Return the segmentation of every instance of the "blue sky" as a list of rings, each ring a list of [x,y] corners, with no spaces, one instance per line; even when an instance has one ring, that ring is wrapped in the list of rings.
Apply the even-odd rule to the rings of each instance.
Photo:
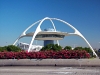
[[[71,24],[80,31],[89,42],[93,48],[100,48],[100,12],[100,0],[0,0],[0,46],[3,46],[13,44],[14,42],[20,35],[25,29],[33,23],[39,20],[44,18],[45,17],[58,18],[63,20]],[[75,43],[75,46],[81,46],[86,47],[88,46],[80,37],[76,36],[69,36],[60,41],[60,45],[63,46],[69,45],[73,47]],[[64,24],[57,21],[54,21],[55,25],[57,30],[65,32],[74,32],[72,29]],[[45,20],[47,21],[44,21],[41,27],[43,29],[52,27],[52,26],[49,20]],[[29,43],[31,39],[27,37],[20,40],[20,41]],[[27,32],[34,32],[36,26],[32,28]],[[43,44],[43,41],[38,41],[37,43],[41,45]],[[34,43],[35,45],[35,42]]]

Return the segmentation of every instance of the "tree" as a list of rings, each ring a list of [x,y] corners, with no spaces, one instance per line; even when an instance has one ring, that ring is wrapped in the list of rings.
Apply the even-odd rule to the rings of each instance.
[[[83,50],[85,48],[79,47],[75,47],[74,50]]]
[[[72,50],[72,47],[70,46],[65,46],[65,48],[63,49],[68,50]]]
[[[14,45],[8,45],[7,47],[7,51],[12,52],[10,51],[17,52],[21,51],[22,50],[18,47]]]
[[[88,47],[84,47],[86,48],[82,48],[85,50],[89,53],[92,53],[92,50]]]
[[[8,51],[7,50],[7,46],[3,46],[5,47],[0,47],[0,52]]]
[[[52,50],[57,51],[61,51],[62,49],[63,48],[59,45],[57,44],[53,44],[55,45],[52,45]]]
[[[46,45],[44,48],[43,46],[41,50],[43,51],[47,50],[51,50],[53,45],[54,44],[50,44]]]
[[[50,50],[58,51],[62,50],[62,47],[60,45],[56,44],[49,44],[47,45],[41,49],[41,51]]]

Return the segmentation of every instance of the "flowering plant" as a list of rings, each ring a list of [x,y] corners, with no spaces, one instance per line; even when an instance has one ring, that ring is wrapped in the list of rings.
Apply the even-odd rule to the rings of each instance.
[[[33,52],[27,52],[23,51],[19,52],[0,52],[0,59],[75,59],[80,58],[78,59],[83,58],[90,58],[90,54],[88,53],[84,50],[62,50],[57,52],[52,50],[47,50],[49,51],[45,51]]]

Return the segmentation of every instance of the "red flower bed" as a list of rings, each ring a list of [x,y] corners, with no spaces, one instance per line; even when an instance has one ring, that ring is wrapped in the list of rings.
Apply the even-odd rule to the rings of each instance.
[[[22,51],[23,52],[0,52],[0,59],[71,59],[84,58],[90,58],[90,54],[88,53],[84,50],[72,50],[68,51],[66,50],[62,50],[58,52],[57,52],[50,50],[49,51],[45,51],[33,52],[28,52],[30,53],[26,52]]]

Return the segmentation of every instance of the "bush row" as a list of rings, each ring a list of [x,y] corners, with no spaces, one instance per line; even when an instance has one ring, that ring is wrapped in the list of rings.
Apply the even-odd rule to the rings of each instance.
[[[9,46],[0,47],[0,52],[8,51],[9,52],[13,51],[14,52],[18,52],[22,50],[18,47],[14,45],[7,45]]]
[[[49,44],[45,46],[40,50],[43,51],[51,50],[56,51],[61,51],[62,50],[62,47],[60,45],[56,44]],[[85,50],[89,53],[92,53],[92,50],[88,47],[75,47],[74,50]],[[63,49],[66,50],[72,50],[72,47],[70,46],[65,46]]]
[[[84,50],[79,50],[81,51],[77,50],[72,50],[68,51],[66,50],[62,50],[57,52],[52,50],[48,50],[50,51],[45,51],[33,52],[29,52],[29,53],[24,51],[18,52],[0,52],[0,59],[71,59],[75,58],[73,59],[77,58],[75,59],[86,58],[90,58],[90,54],[88,53]]]

